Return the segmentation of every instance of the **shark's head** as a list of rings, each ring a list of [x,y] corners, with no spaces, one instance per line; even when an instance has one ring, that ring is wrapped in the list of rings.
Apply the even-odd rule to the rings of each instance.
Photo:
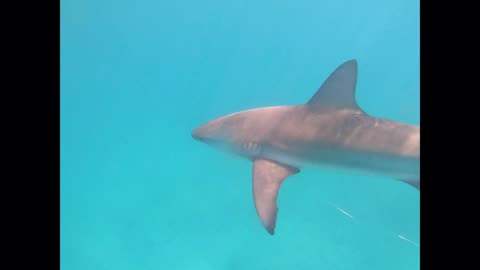
[[[197,140],[205,143],[215,148],[249,158],[259,155],[261,151],[261,139],[256,132],[251,128],[255,126],[255,119],[252,114],[247,111],[244,111],[217,118],[202,125],[196,128],[192,132],[192,137]]]

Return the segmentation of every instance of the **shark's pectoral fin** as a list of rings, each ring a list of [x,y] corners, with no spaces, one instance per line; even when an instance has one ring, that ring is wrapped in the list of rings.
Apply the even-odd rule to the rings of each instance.
[[[326,80],[308,102],[307,105],[312,111],[321,112],[326,111],[346,109],[364,113],[357,104],[355,97],[355,93],[357,78],[357,64],[356,60],[350,60],[339,66]]]
[[[274,234],[277,212],[277,204],[276,202],[281,183],[289,176],[297,173],[300,171],[295,168],[285,166],[272,161],[266,160],[258,159],[253,161],[253,192],[255,205],[257,213],[261,220],[266,230],[272,235]]]

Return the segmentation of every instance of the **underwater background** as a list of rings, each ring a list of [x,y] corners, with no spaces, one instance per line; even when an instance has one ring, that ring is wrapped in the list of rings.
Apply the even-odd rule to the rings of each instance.
[[[339,0],[335,1],[289,0],[237,1],[61,0],[61,270],[133,269],[137,270],[158,269],[212,270],[301,269],[419,269],[420,254],[419,218],[419,192],[407,184],[387,178],[309,168],[283,182],[278,201],[279,210],[275,235],[270,237],[261,224],[253,204],[250,162],[218,151],[192,139],[191,129],[216,117],[250,108],[278,105],[292,105],[306,103],[334,69],[348,59],[357,59],[359,68],[356,97],[360,106],[371,115],[419,125],[419,0]]]

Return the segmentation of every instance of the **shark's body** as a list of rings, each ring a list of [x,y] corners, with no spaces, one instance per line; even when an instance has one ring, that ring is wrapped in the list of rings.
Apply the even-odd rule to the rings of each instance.
[[[277,212],[276,199],[282,182],[289,176],[298,172],[302,167],[328,167],[343,170],[355,171],[384,176],[403,181],[419,189],[420,185],[420,127],[374,117],[368,115],[360,109],[355,100],[355,90],[357,74],[357,64],[354,59],[343,64],[334,71],[308,103],[296,106],[281,106],[261,108],[243,111],[218,118],[199,127],[193,131],[192,136],[197,139],[247,158],[253,161],[253,190],[256,210],[268,232],[273,235],[276,221]]]

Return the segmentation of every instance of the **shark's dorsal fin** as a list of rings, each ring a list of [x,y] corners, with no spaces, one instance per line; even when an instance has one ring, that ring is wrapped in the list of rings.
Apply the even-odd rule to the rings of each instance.
[[[356,60],[349,60],[341,65],[331,74],[308,102],[307,105],[311,110],[319,112],[323,111],[347,109],[355,111],[362,112],[355,99],[355,91],[357,79],[357,64]]]
[[[254,201],[257,213],[267,231],[272,235],[274,234],[277,214],[277,198],[280,187],[283,181],[290,175],[298,173],[300,171],[295,168],[285,166],[269,160],[258,159],[253,161],[253,189]]]

